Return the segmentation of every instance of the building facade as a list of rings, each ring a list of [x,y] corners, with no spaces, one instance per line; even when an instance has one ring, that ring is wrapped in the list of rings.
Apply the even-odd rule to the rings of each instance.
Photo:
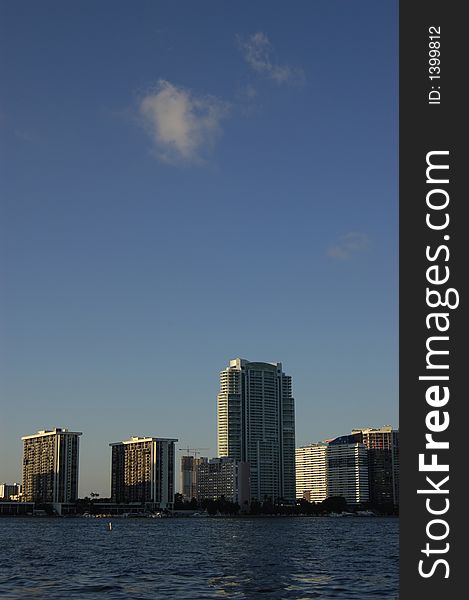
[[[348,504],[352,505],[361,504],[369,502],[368,454],[366,446],[360,442],[350,443],[343,443],[338,437],[339,443],[334,440],[329,442],[327,449],[328,493],[328,497],[332,497],[339,496],[344,498]]]
[[[198,466],[203,459],[188,455],[181,457],[180,485],[181,493],[185,500],[191,501],[193,498],[197,498],[197,478]]]
[[[0,483],[0,499],[7,500],[17,500],[22,494],[22,485],[17,483]]]
[[[132,437],[128,440],[110,444],[112,451],[111,484],[111,491],[112,501],[118,503],[146,503],[151,504],[153,508],[172,509],[174,501],[174,480],[175,446],[176,439],[149,437]]]
[[[28,502],[60,504],[76,502],[78,495],[79,441],[80,432],[72,432],[67,429],[56,428],[52,430],[43,430],[33,435],[22,437],[23,443],[23,501]]]
[[[313,443],[296,449],[296,499],[305,499],[311,502],[321,502],[328,497],[327,443]]]
[[[352,434],[358,436],[359,441],[365,445],[368,451],[369,475],[370,501],[375,504],[399,504],[399,431],[394,429],[390,426],[384,426],[380,428],[364,428],[352,430]]]
[[[196,497],[199,502],[206,500],[216,500],[223,497],[228,501],[238,503],[241,508],[250,501],[250,480],[249,463],[238,461],[230,457],[212,458],[211,459],[201,458],[197,466],[197,493]]]
[[[266,497],[272,500],[283,499],[292,503],[295,499],[295,425],[294,402],[291,389],[291,377],[283,373],[281,363],[251,362],[238,358],[230,361],[229,366],[220,373],[220,389],[217,400],[218,408],[218,457],[232,457],[232,459],[250,464],[251,498],[263,501]]]

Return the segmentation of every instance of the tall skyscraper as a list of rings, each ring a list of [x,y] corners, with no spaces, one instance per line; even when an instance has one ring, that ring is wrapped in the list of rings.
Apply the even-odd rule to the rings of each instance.
[[[290,502],[295,501],[295,426],[294,403],[291,390],[291,377],[283,373],[281,363],[251,362],[238,358],[230,361],[229,366],[220,373],[220,391],[218,395],[218,457],[228,456],[250,464],[251,497],[261,501],[265,498],[276,500],[281,498]]]
[[[387,425],[380,428],[359,428],[352,430],[352,434],[357,435],[359,440],[368,448],[370,499],[371,502],[377,504],[399,504],[399,431],[393,430],[391,426]]]
[[[174,444],[179,440],[173,439],[150,437],[131,437],[130,439],[122,442],[111,443],[112,453],[111,493],[113,502],[122,503],[138,502],[143,503],[149,503],[161,509],[172,508],[174,501],[174,467],[175,457]]]
[[[311,502],[321,502],[328,497],[327,443],[314,443],[296,449],[296,499],[305,499]]]
[[[23,500],[27,502],[62,504],[76,501],[78,494],[79,437],[82,432],[71,432],[66,429],[56,428],[52,430],[43,430],[33,435],[22,437],[23,443]]]

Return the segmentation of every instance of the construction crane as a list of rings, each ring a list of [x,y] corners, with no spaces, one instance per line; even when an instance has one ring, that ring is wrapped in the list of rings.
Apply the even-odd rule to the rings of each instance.
[[[187,455],[193,454],[195,458],[197,458],[197,454],[199,454],[204,450],[209,450],[209,448],[200,448],[202,447],[196,448],[190,448],[189,447],[185,448],[179,449],[180,452],[187,452]]]

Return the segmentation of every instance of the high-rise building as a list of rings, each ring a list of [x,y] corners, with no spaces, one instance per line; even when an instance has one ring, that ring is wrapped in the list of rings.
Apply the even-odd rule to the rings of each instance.
[[[205,500],[216,500],[223,497],[228,501],[237,502],[241,508],[250,501],[250,489],[249,464],[245,462],[240,462],[230,457],[214,458],[213,459],[201,458],[197,466],[197,495],[196,497],[199,502]]]
[[[181,457],[180,485],[181,493],[186,501],[197,497],[197,468],[199,464],[203,459],[188,455]]]
[[[131,437],[130,439],[122,442],[111,443],[112,453],[111,493],[113,502],[122,503],[150,503],[156,508],[165,509],[173,507],[174,499],[174,481],[175,443],[179,440],[173,439],[150,437]]]
[[[325,443],[315,443],[296,448],[296,499],[305,499],[311,502],[321,502],[328,497],[328,488],[327,451],[328,445]]]
[[[23,443],[23,500],[27,502],[62,504],[76,501],[78,496],[79,439],[81,432],[72,432],[67,429],[56,428],[52,430],[43,430],[33,435],[22,437]]]
[[[250,466],[251,490],[251,497],[261,501],[268,497],[273,500],[282,499],[293,503],[295,499],[295,426],[294,403],[291,390],[291,377],[283,373],[281,363],[251,362],[238,358],[230,361],[229,366],[220,373],[220,390],[218,396],[218,457],[229,456],[238,461],[248,462]]]
[[[370,501],[375,504],[399,504],[399,431],[394,429],[390,426],[385,426],[380,428],[359,428],[351,430],[353,435],[357,435],[359,439],[368,449]]]
[[[366,446],[359,442],[351,443],[343,442],[342,438],[337,438],[337,444],[335,440],[331,440],[328,445],[327,450],[328,492],[329,497],[339,496],[344,498],[348,504],[358,504],[367,503],[369,499],[368,458]]]
[[[17,483],[0,483],[0,499],[8,500],[13,498],[17,498],[21,495],[22,491],[22,485]]]

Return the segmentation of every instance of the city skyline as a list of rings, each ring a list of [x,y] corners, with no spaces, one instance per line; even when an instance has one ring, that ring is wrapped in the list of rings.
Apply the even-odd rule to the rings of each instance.
[[[192,457],[196,459],[202,459],[216,458],[217,453],[213,451],[202,453],[198,452],[194,453],[186,442],[175,440],[175,446],[177,450],[175,454],[175,472],[174,487],[176,493],[182,493],[184,488],[181,476],[181,461],[185,458]],[[58,429],[67,432],[69,427],[60,427],[56,424],[49,428],[37,429],[36,433],[25,436],[20,433],[18,438],[20,441],[18,454],[16,458],[10,450],[10,458],[19,464],[19,469],[17,475],[11,477],[4,475],[7,471],[3,468],[0,474],[0,483],[13,486],[14,482],[22,482],[22,456],[21,441],[25,438],[34,438],[44,433],[51,433]],[[108,462],[109,473],[104,470],[101,474],[102,479],[97,479],[99,483],[92,488],[81,482],[81,472],[79,476],[78,483],[79,497],[84,497],[96,492],[103,497],[111,497],[112,487],[111,481],[112,459],[112,454]],[[327,443],[336,438],[349,436],[343,433],[331,435],[324,433],[321,437],[314,440],[312,438],[296,444],[295,451],[301,450],[310,446],[327,446]],[[376,424],[368,425],[360,429],[372,431],[378,431],[384,428],[389,428],[395,431],[400,429],[388,424],[380,426]],[[136,435],[123,436],[128,438],[157,439],[154,435],[143,433]],[[116,443],[105,440],[100,440],[100,445],[105,448]],[[359,430],[352,426],[349,430],[353,433]],[[85,482],[88,475],[85,470]],[[186,452],[178,456],[178,452]],[[83,470],[80,465],[79,471]],[[78,433],[82,436],[83,432]]]
[[[282,361],[293,380],[297,415],[296,445],[349,431],[360,424],[374,426],[398,422],[397,313],[397,9],[396,3],[299,2],[294,11],[283,3],[184,5],[184,20],[178,2],[140,2],[138,9],[126,3],[26,4],[21,1],[2,6],[3,52],[0,119],[2,211],[1,230],[1,391],[0,452],[3,479],[13,481],[20,477],[21,433],[62,424],[83,431],[81,496],[101,489],[110,465],[106,442],[135,435],[175,435],[183,446],[211,447],[207,454],[215,457],[217,374],[232,356],[260,357],[273,362]]]
[[[131,435],[128,440],[107,443],[112,447],[109,488],[101,481],[92,491],[79,493],[86,486],[80,485],[78,460],[75,459],[75,488],[74,497],[93,495],[123,500],[124,497],[142,494],[141,483],[125,483],[128,477],[136,477],[130,472],[127,476],[124,466],[124,453],[118,462],[116,452],[127,447],[143,447],[137,453],[147,453],[146,445],[151,448],[152,462],[156,457],[155,443],[171,442],[171,493],[184,493],[184,470],[182,466],[184,460],[193,457],[196,462],[213,461],[226,458],[244,464],[249,464],[251,498],[272,497],[284,498],[289,501],[303,496],[298,494],[298,483],[290,490],[288,481],[298,477],[298,458],[307,446],[327,446],[331,444],[355,444],[359,441],[365,441],[368,450],[392,448],[394,466],[394,443],[389,441],[398,431],[391,426],[352,428],[350,434],[329,437],[319,441],[299,444],[295,443],[296,418],[291,377],[283,372],[282,363],[262,362],[237,358],[229,360],[229,366],[219,372],[220,388],[217,397],[217,459],[212,452],[205,453],[197,460],[196,456],[209,447],[193,448],[178,439],[149,435]],[[44,439],[78,438],[83,432],[70,432],[67,428],[55,427],[51,429],[38,430],[35,434],[23,435],[23,488],[25,483],[26,445],[29,441],[36,444]],[[261,460],[270,464],[269,474],[264,476],[256,458],[260,451]],[[397,453],[396,466],[397,479],[392,475],[394,503],[398,505],[398,492],[394,488],[394,481],[398,481],[399,462]],[[377,455],[374,459],[375,468],[386,469],[386,460]],[[156,495],[155,474],[150,469],[147,474],[153,473],[147,483]],[[258,445],[278,445],[264,456]],[[49,462],[57,460],[52,450],[46,449],[45,456]],[[55,491],[57,476],[52,476],[55,467],[46,474],[51,480]],[[120,484],[116,483],[117,462],[120,466]],[[288,459],[283,458],[283,452],[291,451]],[[315,479],[316,475],[309,473],[307,480]],[[178,457],[175,448],[186,454]],[[8,479],[0,474],[0,478],[6,484]],[[249,420],[254,418],[255,424],[248,426]],[[151,467],[137,467],[142,472]],[[258,449],[252,454],[251,444]],[[31,500],[33,496],[30,491],[26,496]],[[275,475],[276,463],[280,471]],[[317,497],[324,495],[317,489]],[[302,483],[301,488],[310,489]],[[307,465],[301,457],[301,464]]]
[[[198,464],[229,460],[234,464],[250,465],[236,457],[226,455],[210,458],[210,454],[196,458],[199,449],[181,447],[177,450],[187,453],[177,458],[176,446],[179,439],[148,435],[139,435],[120,442],[106,442],[112,449],[107,479],[109,483],[108,491],[102,493],[104,486],[96,490],[81,494],[77,492],[80,475],[78,455],[78,441],[72,454],[75,453],[74,464],[75,473],[69,483],[73,487],[72,497],[83,497],[91,495],[117,499],[121,502],[128,501],[131,496],[136,494],[134,501],[139,494],[160,494],[154,470],[158,444],[171,445],[170,459],[164,458],[170,466],[170,475],[165,475],[171,489],[189,499],[189,494],[197,495],[197,481],[192,479]],[[392,478],[385,483],[380,476],[376,482],[380,491],[383,484],[393,486],[390,496],[369,498],[379,504],[385,502],[399,504],[399,463],[398,430],[388,425],[378,427],[365,427],[352,429],[351,433],[296,446],[294,454],[296,455],[295,467],[296,479],[295,492],[290,501],[304,497],[310,501],[320,502],[327,497],[326,468],[320,465],[325,459],[325,453],[317,454],[317,450],[336,447],[340,452],[340,446],[362,446],[367,449],[370,463],[370,482],[376,475],[376,468],[382,464],[382,458],[374,456],[375,449],[392,450]],[[28,470],[35,471],[38,465],[45,461],[53,465],[61,454],[52,448],[64,443],[61,438],[78,440],[83,432],[74,432],[64,427],[56,427],[20,437],[24,444],[22,453],[23,475],[21,484],[13,483],[0,475],[0,482],[4,487],[24,486],[25,474]],[[44,473],[52,483],[51,492],[58,502],[59,496],[65,498],[64,491],[60,492],[57,483],[62,480],[63,464],[58,470],[58,465]],[[132,458],[141,476],[145,472],[144,479],[131,471],[126,475],[126,448],[132,448]],[[184,478],[188,475],[183,466],[185,459],[192,459],[191,464],[186,467],[191,473],[189,486],[192,491],[188,494],[184,489]],[[33,455],[30,462],[27,447],[28,442],[36,444],[40,455]],[[34,499],[30,482],[26,487],[27,492],[23,499],[29,501]],[[43,440],[54,440],[53,444],[44,445]],[[152,457],[149,463],[143,458],[145,454]],[[52,472],[57,468],[57,474],[51,477]],[[253,492],[252,497],[257,499],[257,495]],[[374,438],[378,443],[369,442]],[[116,480],[116,472],[121,473]],[[64,471],[69,471],[70,467],[66,467]],[[140,484],[146,482],[140,490]],[[67,460],[72,460],[70,455]]]

